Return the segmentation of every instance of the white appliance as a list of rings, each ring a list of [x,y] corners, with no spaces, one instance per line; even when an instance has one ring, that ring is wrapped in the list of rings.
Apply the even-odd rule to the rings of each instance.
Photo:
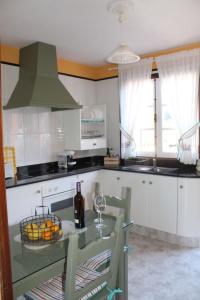
[[[59,184],[59,181],[54,184],[50,183],[51,184],[46,183],[45,186],[42,186],[41,191],[41,196],[42,202],[41,204],[48,207],[49,208],[49,212],[52,213],[60,209],[68,208],[73,206],[73,199],[75,195],[76,191],[75,189],[70,186],[66,185],[63,186],[63,183]]]

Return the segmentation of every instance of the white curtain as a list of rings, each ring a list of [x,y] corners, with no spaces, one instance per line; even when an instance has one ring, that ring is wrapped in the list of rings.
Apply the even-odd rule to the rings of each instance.
[[[188,130],[198,122],[199,118],[199,95],[198,97],[199,86],[200,53],[200,49],[196,49],[189,51],[184,51],[174,54],[166,55],[156,58],[161,86],[161,101],[164,103],[168,102],[179,132],[179,138]],[[196,164],[196,160],[198,159],[198,135],[196,130],[195,135],[182,141],[179,146],[178,157],[183,164]]]
[[[135,156],[136,152],[135,153],[134,131],[136,127],[137,118],[141,116],[140,112],[142,108],[143,103],[148,92],[149,87],[149,83],[151,83],[152,58],[148,59],[143,59],[136,63],[129,65],[119,66],[119,78],[120,100],[120,107],[121,123],[122,133],[125,132],[126,141],[126,146],[121,149],[123,158],[127,158],[131,156]],[[130,139],[128,138],[130,135]]]

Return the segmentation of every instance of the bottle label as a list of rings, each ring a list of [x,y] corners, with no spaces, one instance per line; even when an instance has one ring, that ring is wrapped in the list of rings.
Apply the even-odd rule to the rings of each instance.
[[[79,220],[77,219],[75,219],[75,224],[79,224]]]

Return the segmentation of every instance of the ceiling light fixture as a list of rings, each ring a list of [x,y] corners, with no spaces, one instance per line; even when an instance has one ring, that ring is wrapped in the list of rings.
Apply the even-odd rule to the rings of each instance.
[[[121,45],[116,49],[112,55],[108,57],[107,61],[110,63],[119,64],[127,64],[136,62],[140,60],[140,57],[131,50],[126,44],[127,43],[121,43]],[[128,18],[128,14],[134,7],[132,0],[114,0],[109,3],[107,7],[108,11],[112,13],[117,16],[120,25],[124,24],[127,20]]]

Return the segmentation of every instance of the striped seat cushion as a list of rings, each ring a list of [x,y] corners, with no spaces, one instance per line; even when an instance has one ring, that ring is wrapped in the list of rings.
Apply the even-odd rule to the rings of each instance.
[[[108,262],[109,263],[111,256],[111,250],[109,249],[110,250],[106,250],[99,254],[87,260],[84,264],[85,267],[90,269],[95,270],[97,271],[103,267],[107,267]]]
[[[33,300],[64,300],[64,275],[60,274],[60,275],[54,277],[42,284],[28,292],[24,295],[26,299]],[[76,290],[78,290],[84,287],[91,282],[101,276],[102,276],[102,273],[88,268],[83,265],[81,265],[77,271],[76,276]],[[97,293],[106,286],[106,282],[103,283],[96,288],[91,291],[86,295],[79,300],[86,300],[90,298]]]

